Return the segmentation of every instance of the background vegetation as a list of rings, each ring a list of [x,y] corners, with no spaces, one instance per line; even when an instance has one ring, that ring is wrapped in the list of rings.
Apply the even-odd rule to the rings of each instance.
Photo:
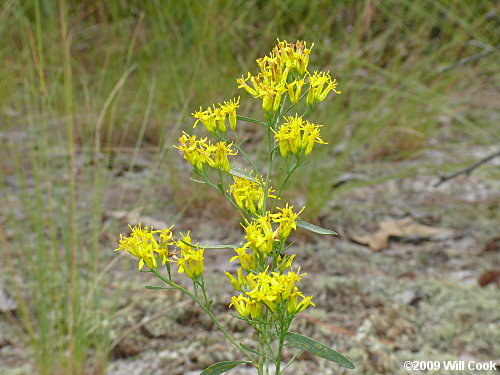
[[[199,1],[5,0],[0,3],[0,123],[1,193],[0,240],[3,266],[9,271],[2,278],[19,302],[19,315],[10,317],[32,349],[41,374],[77,374],[102,372],[110,350],[109,329],[113,308],[103,304],[103,277],[108,273],[117,223],[107,217],[107,209],[130,211],[139,207],[149,213],[159,210],[153,194],[169,189],[178,213],[201,208],[196,188],[186,187],[175,150],[170,147],[181,130],[192,126],[191,111],[236,95],[247,96],[236,88],[235,78],[254,68],[254,59],[267,53],[279,38],[291,41],[301,39],[314,43],[311,65],[331,70],[340,83],[341,95],[320,105],[312,120],[325,125],[323,138],[334,141],[315,155],[318,161],[294,186],[313,214],[329,199],[338,178],[361,165],[368,168],[374,163],[414,158],[430,149],[453,149],[457,144],[472,143],[486,147],[499,144],[497,106],[494,88],[498,85],[498,4],[494,1],[384,1],[380,0],[322,1],[221,1],[213,0]],[[130,200],[124,187],[114,184],[115,175],[142,171],[146,162],[152,170],[140,178],[140,191]],[[247,100],[240,113],[252,114],[253,106]],[[468,163],[468,155],[457,155],[457,163]],[[378,179],[397,177],[389,170]]]

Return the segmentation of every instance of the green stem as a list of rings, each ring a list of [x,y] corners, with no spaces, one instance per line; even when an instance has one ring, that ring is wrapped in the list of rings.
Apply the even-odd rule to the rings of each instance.
[[[263,330],[259,330],[259,353],[265,354],[265,341],[264,332],[261,331]],[[264,373],[264,356],[259,355],[258,363],[258,367],[257,367],[259,375],[263,375]]]
[[[221,331],[228,340],[249,359],[255,367],[255,361],[253,357],[242,347],[236,341],[225,329],[210,310],[194,295],[184,288],[167,279],[156,270],[151,270],[154,274],[164,282],[174,288],[178,290],[192,298],[207,314],[216,325]]]
[[[233,147],[240,152],[243,156],[251,165],[254,172],[258,175],[260,175],[259,172],[259,171],[254,162],[242,148],[236,144],[233,144]]]
[[[277,192],[275,201],[274,202],[272,209],[273,212],[274,210],[276,205],[281,195],[281,193],[283,189],[287,183],[289,179],[295,170],[301,166],[301,162],[297,162],[293,167],[291,170],[287,171],[287,175],[281,185]]]

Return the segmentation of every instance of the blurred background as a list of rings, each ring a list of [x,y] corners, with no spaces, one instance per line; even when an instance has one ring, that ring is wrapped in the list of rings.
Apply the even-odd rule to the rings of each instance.
[[[1,257],[0,294],[0,370],[1,374],[195,374],[216,360],[234,359],[235,354],[207,320],[181,296],[142,289],[155,280],[136,271],[136,262],[113,253],[120,233],[127,234],[127,223],[176,227],[178,231],[192,229],[195,241],[229,243],[241,240],[241,231],[229,208],[214,194],[189,181],[190,168],[172,147],[182,130],[192,129],[192,111],[241,95],[240,114],[258,118],[261,104],[237,88],[235,79],[256,70],[255,59],[269,53],[277,39],[314,41],[309,70],[330,70],[343,94],[324,100],[310,116],[312,122],[323,124],[322,136],[330,145],[315,148],[312,163],[291,181],[290,200],[298,206],[306,205],[305,219],[340,232],[339,238],[316,238],[297,230],[298,261],[309,275],[304,288],[315,296],[318,307],[296,322],[295,330],[315,337],[351,357],[358,369],[349,371],[304,355],[299,358],[294,373],[401,374],[403,360],[492,360],[500,358],[499,299],[499,158],[493,159],[471,173],[435,186],[440,176],[454,173],[499,150],[499,4],[494,1],[434,0],[270,1],[4,0],[0,2],[0,235]],[[210,279],[214,286],[217,313],[225,314],[232,292],[221,271],[229,269],[230,252],[213,255]],[[258,153],[261,135],[250,123],[239,124],[240,134],[249,137],[248,153]],[[250,335],[236,322],[228,318],[226,324],[243,339]]]

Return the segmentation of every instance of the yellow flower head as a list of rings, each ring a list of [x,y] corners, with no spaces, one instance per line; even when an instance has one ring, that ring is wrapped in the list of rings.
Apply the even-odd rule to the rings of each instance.
[[[195,128],[200,120],[202,123],[209,132],[215,134],[217,129],[225,134],[226,130],[226,117],[229,116],[229,123],[232,130],[234,130],[236,126],[236,110],[239,106],[239,97],[226,102],[225,100],[223,104],[218,104],[217,108],[214,104],[213,108],[208,107],[205,111],[200,106],[200,110],[192,113],[192,115],[196,120],[193,127]]]
[[[309,106],[320,102],[324,100],[330,91],[340,94],[341,92],[336,89],[337,85],[336,79],[332,79],[329,72],[319,72],[315,71],[313,75],[309,75],[309,90],[306,102]]]
[[[292,82],[287,85],[287,90],[289,95],[290,101],[294,104],[298,103],[299,102],[302,89],[303,84],[304,85],[305,81],[304,79],[300,79]]]
[[[236,80],[239,88],[243,88],[254,97],[262,99],[262,107],[265,112],[276,112],[279,110],[283,93],[288,90],[290,98],[295,104],[300,96],[301,87],[304,83],[303,79],[298,79],[295,85],[289,85],[289,79],[293,80],[292,76],[301,77],[306,73],[309,59],[310,49],[306,48],[305,42],[289,43],[285,41],[278,41],[278,45],[273,49],[270,55],[257,60],[260,70],[259,74],[252,76],[249,72],[246,79],[243,77]]]
[[[158,268],[158,262],[155,252],[159,255],[162,260],[162,266],[169,260],[169,251],[168,247],[173,244],[172,238],[171,227],[162,231],[147,227],[142,228],[140,224],[137,226],[128,226],[131,230],[131,235],[128,237],[124,237],[120,235],[119,247],[115,251],[122,250],[130,254],[139,259],[139,269],[142,269],[145,263],[147,267],[152,270]],[[160,242],[157,241],[154,236],[155,233],[160,233]]]
[[[312,297],[304,297],[295,285],[305,274],[300,274],[300,268],[297,272],[289,271],[286,275],[276,272],[268,273],[268,267],[265,271],[257,274],[249,273],[246,279],[246,288],[251,288],[245,291],[244,288],[240,288],[241,294],[232,298],[232,302],[230,306],[234,306],[240,315],[244,317],[251,315],[252,308],[261,309],[263,304],[272,313],[271,317],[275,320],[277,315],[290,315],[295,314],[303,310],[310,305],[314,305],[312,302]],[[261,310],[257,311],[260,316]],[[301,300],[299,303],[299,296]]]
[[[263,177],[252,179],[252,180],[242,177],[233,176],[234,182],[229,191],[232,195],[239,208],[250,213],[255,214],[262,209],[265,198],[265,194],[262,185],[257,182],[257,180],[263,181]],[[268,198],[274,198],[276,197],[271,193],[275,191],[270,187],[268,191]]]
[[[239,260],[241,266],[245,271],[249,272],[256,269],[257,263],[257,261],[254,253],[252,251],[249,255],[246,251],[247,247],[246,245],[240,248],[235,248],[235,250],[238,255],[232,257],[230,261],[232,262],[237,259]]]
[[[182,240],[176,241],[176,245],[181,251],[181,257],[177,261],[179,267],[178,270],[179,273],[186,273],[186,277],[187,276],[192,279],[196,279],[198,277],[203,273],[204,267],[204,249],[198,247],[198,244],[192,245],[192,242],[189,231],[185,237],[181,232]]]
[[[241,291],[247,286],[247,282],[245,276],[244,276],[242,267],[241,267],[239,268],[238,269],[238,279],[237,279],[232,275],[228,272],[224,272],[233,286],[237,291]]]
[[[274,223],[279,223],[279,226],[277,230],[279,236],[282,240],[286,240],[290,234],[291,230],[296,230],[296,221],[299,215],[304,209],[303,207],[298,213],[293,213],[293,206],[289,206],[288,202],[284,208],[276,208],[282,212],[270,215]]]
[[[224,110],[228,115],[230,128],[234,131],[236,127],[237,117],[236,110],[239,106],[239,103],[240,97],[236,98],[238,99],[235,98],[227,102],[225,100],[223,106]]]
[[[259,216],[250,223],[244,226],[246,234],[245,239],[246,237],[247,242],[246,246],[250,247],[250,249],[256,253],[260,253],[267,254],[271,253],[273,249],[273,245],[275,241],[275,234],[273,231],[271,224],[271,217],[268,213],[266,216]]]
[[[174,245],[175,242],[172,240],[173,235],[171,231],[172,227],[165,229],[161,231],[159,231],[159,238],[158,247],[156,250],[159,256],[162,261],[162,266],[163,264],[164,266],[167,261],[171,261],[169,258],[169,246]]]
[[[298,156],[303,150],[306,157],[313,149],[314,143],[328,144],[321,139],[319,130],[322,125],[315,125],[297,115],[295,117],[291,116],[287,117],[285,123],[283,123],[275,134],[275,138],[278,142],[281,155],[286,158],[289,152]]]
[[[213,133],[216,131],[216,120],[212,110],[210,107],[205,110],[204,110],[200,106],[200,110],[191,114],[196,119],[197,119],[194,124],[193,128],[196,128],[196,126],[200,120],[208,132]]]
[[[184,132],[183,131],[183,135],[179,139],[179,146],[174,145],[173,147],[179,149],[179,151],[190,164],[196,169],[200,170],[207,164],[213,167],[215,164],[211,157],[216,148],[208,142],[206,142],[207,139],[205,138],[197,140],[195,135],[191,136]]]
[[[228,159],[228,155],[234,155],[238,154],[231,149],[232,144],[228,144],[222,141],[215,144],[215,158],[214,165],[215,167],[225,171],[225,172],[229,173],[230,169],[230,164]]]

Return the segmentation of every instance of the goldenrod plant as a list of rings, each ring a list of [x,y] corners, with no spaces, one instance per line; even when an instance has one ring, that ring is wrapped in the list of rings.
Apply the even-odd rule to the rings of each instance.
[[[210,141],[205,137],[183,133],[175,147],[193,167],[194,181],[205,184],[218,191],[238,212],[245,235],[240,245],[203,246],[193,241],[189,232],[175,239],[171,227],[162,230],[132,225],[129,237],[120,237],[119,249],[139,259],[139,269],[146,267],[168,286],[164,287],[147,286],[151,289],[175,289],[189,296],[213,321],[226,337],[242,354],[243,360],[216,363],[204,370],[201,374],[221,374],[241,364],[251,365],[257,368],[259,374],[268,373],[273,366],[276,374],[281,374],[303,350],[348,368],[355,368],[349,360],[334,350],[305,336],[289,331],[294,318],[304,310],[315,306],[313,296],[305,296],[297,285],[307,274],[293,264],[296,256],[291,251],[289,236],[298,226],[320,234],[335,235],[335,232],[315,226],[298,219],[304,208],[297,209],[280,199],[292,173],[307,164],[307,158],[316,145],[328,144],[320,136],[321,125],[314,124],[303,118],[331,93],[338,94],[337,83],[328,72],[308,72],[308,66],[311,49],[305,42],[290,43],[280,40],[269,55],[258,59],[259,72],[236,80],[240,88],[262,103],[264,121],[236,114],[241,101],[239,97],[193,113],[195,128],[200,122],[215,141]],[[204,281],[204,251],[232,247],[236,254],[229,261],[240,263],[236,273],[225,272],[235,292],[227,306],[238,314],[230,313],[235,318],[243,320],[254,329],[258,337],[258,346],[254,348],[239,342],[225,329],[211,310],[210,289]],[[262,126],[267,144],[267,164],[263,170],[259,169],[256,162],[242,148],[245,139],[239,139],[236,130],[239,121]],[[286,364],[281,363],[284,346],[297,349],[296,355]],[[273,190],[270,180],[278,166],[284,173],[277,188]],[[230,159],[239,153],[248,165],[247,169],[237,167]],[[183,288],[176,280],[183,276],[192,280],[192,288]]]

